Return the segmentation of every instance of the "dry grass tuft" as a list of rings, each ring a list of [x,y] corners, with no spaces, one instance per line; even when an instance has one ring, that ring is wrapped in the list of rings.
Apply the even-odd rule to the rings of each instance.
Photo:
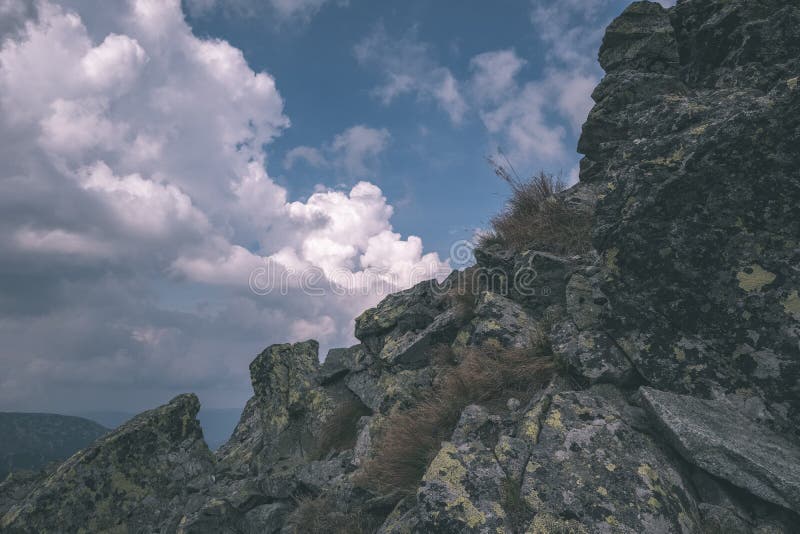
[[[333,451],[339,452],[354,448],[358,437],[358,423],[361,417],[372,414],[371,410],[356,397],[344,399],[325,422],[321,430],[315,452],[314,457],[321,458]]]
[[[297,506],[288,519],[288,525],[292,534],[366,534],[375,532],[380,525],[382,520],[369,514],[354,510],[343,512],[338,510],[333,499],[329,496],[320,496],[318,497],[306,497],[296,499]]]
[[[382,494],[396,492],[407,495],[416,488],[427,467],[441,446],[441,442],[449,439],[464,408],[470,404],[500,401],[513,397],[526,399],[550,380],[556,370],[549,344],[542,335],[527,348],[506,348],[487,346],[467,350],[457,365],[448,369],[435,389],[421,398],[415,406],[407,410],[389,415],[384,432],[376,445],[374,457],[366,463],[358,483]]]
[[[492,231],[481,238],[480,246],[499,243],[518,251],[532,248],[557,254],[567,255],[584,253],[591,249],[591,237],[592,215],[588,210],[571,205],[559,194],[566,190],[566,184],[561,178],[541,172],[528,180],[520,180],[514,177],[496,160],[489,158],[497,175],[509,184],[512,190],[512,195],[504,211],[491,220]]]

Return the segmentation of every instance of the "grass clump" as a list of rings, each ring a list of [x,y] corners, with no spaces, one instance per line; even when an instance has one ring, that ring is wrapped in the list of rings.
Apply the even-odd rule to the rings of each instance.
[[[354,396],[346,399],[339,403],[323,425],[320,432],[314,456],[321,459],[330,452],[339,452],[354,448],[358,437],[358,423],[361,417],[371,415],[372,411]]]
[[[338,509],[332,497],[323,495],[316,497],[301,497],[296,499],[297,508],[290,514],[287,523],[292,534],[366,534],[375,532],[382,522],[381,518],[376,517],[370,514],[354,509],[343,512]]]
[[[410,409],[390,414],[375,448],[374,456],[366,463],[358,483],[382,494],[396,493],[403,495],[414,491],[428,466],[441,447],[441,442],[449,439],[464,408],[473,403],[488,404],[497,401],[500,406],[510,397],[527,399],[539,388],[548,382],[555,372],[552,352],[545,336],[541,335],[526,348],[505,348],[493,345],[466,349],[456,365],[445,369],[441,379],[431,392],[425,395]]]
[[[511,187],[512,195],[503,211],[490,220],[492,230],[481,238],[480,245],[484,246],[498,243],[517,251],[536,249],[562,255],[582,254],[591,249],[592,214],[588,209],[576,206],[565,200],[562,194],[566,189],[566,184],[561,177],[541,172],[527,180],[522,180],[514,176],[501,164],[492,158],[488,158],[496,174]]]

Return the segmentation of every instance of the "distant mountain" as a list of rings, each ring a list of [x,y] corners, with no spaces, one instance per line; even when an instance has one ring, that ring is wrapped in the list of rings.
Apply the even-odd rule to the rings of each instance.
[[[210,449],[215,450],[228,441],[240,417],[242,408],[228,409],[201,408],[198,416],[203,432],[204,438]],[[81,412],[76,415],[95,421],[111,429],[117,428],[135,416],[135,413],[119,411],[89,411]]]
[[[93,442],[99,437],[107,433],[109,429],[93,421],[79,417],[39,413],[20,413],[0,412],[0,482],[7,477],[8,473],[18,470],[36,470],[53,461],[62,461]]]

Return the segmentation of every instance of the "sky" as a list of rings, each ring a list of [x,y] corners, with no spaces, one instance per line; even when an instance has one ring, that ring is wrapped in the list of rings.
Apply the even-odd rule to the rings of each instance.
[[[387,293],[464,266],[460,251],[502,206],[509,192],[485,161],[500,148],[521,176],[544,170],[577,181],[577,138],[592,103],[590,94],[602,75],[596,59],[604,27],[626,7],[624,0],[403,0],[0,0],[0,411],[142,410],[162,403],[177,393],[195,391],[207,408],[240,408],[251,394],[248,364],[266,345],[316,338],[324,349],[353,344],[353,319]]]

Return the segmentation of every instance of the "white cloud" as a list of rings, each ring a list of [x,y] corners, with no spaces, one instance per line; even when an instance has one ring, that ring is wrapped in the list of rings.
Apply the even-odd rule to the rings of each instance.
[[[519,58],[513,50],[502,50],[483,53],[473,57],[470,62],[470,66],[473,73],[471,81],[472,90],[478,99],[489,101],[497,101],[508,95],[516,86],[516,76],[526,63],[523,59]]]
[[[147,62],[147,55],[136,40],[123,35],[109,34],[100,46],[90,49],[81,61],[81,66],[88,81],[99,89],[106,89],[116,86],[124,90],[128,88],[137,75],[140,69]]]
[[[386,106],[396,98],[404,94],[414,94],[422,100],[432,100],[447,113],[453,123],[457,124],[461,122],[468,108],[459,83],[449,69],[436,63],[428,46],[417,39],[416,33],[413,29],[399,39],[391,39],[382,24],[354,47],[355,58],[362,64],[375,67],[384,79],[383,83],[374,89],[374,93]]]
[[[275,81],[268,73],[252,71],[241,51],[222,40],[197,38],[186,23],[178,0],[119,0],[98,4],[90,34],[80,14],[44,0],[37,4],[37,16],[17,25],[0,45],[0,253],[4,259],[0,266],[0,357],[18,385],[0,388],[0,404],[34,408],[32,402],[95,404],[99,395],[125,396],[118,404],[150,405],[154,394],[164,397],[187,388],[237,402],[248,396],[247,363],[263,345],[316,331],[328,343],[344,344],[352,340],[352,317],[377,300],[371,270],[381,269],[377,277],[403,288],[414,273],[442,274],[448,267],[436,254],[425,254],[419,237],[402,238],[391,226],[392,208],[377,186],[362,181],[346,192],[322,188],[305,201],[290,201],[286,190],[267,174],[264,147],[289,125]],[[372,175],[390,139],[389,131],[357,125],[339,134],[320,150],[330,168],[355,176]],[[252,272],[264,266],[267,259],[286,274],[290,269],[320,271],[325,283],[349,284],[359,292],[310,297],[297,282],[284,294],[257,296],[247,287]],[[320,161],[313,149],[296,149],[286,160]],[[309,8],[310,3],[281,2],[274,7],[288,12]]]
[[[321,150],[316,148],[305,146],[299,146],[291,149],[285,156],[283,164],[286,169],[292,169],[296,163],[296,162],[301,160],[314,167],[321,167],[327,164],[326,159],[323,155]]]
[[[330,147],[340,165],[352,176],[366,176],[371,174],[369,167],[371,162],[388,146],[390,135],[386,129],[374,129],[362,125],[358,125],[348,129],[334,137]]]
[[[78,234],[61,229],[45,230],[35,230],[27,228],[22,228],[16,232],[15,239],[20,248],[26,251],[49,254],[50,253],[94,257],[110,257],[113,253],[113,247],[106,243],[85,235]]]
[[[388,147],[391,137],[389,131],[384,128],[380,129],[371,128],[364,125],[355,125],[335,135],[333,139],[319,148],[304,146],[295,147],[285,154],[283,165],[287,169],[291,169],[300,159],[313,167],[332,169],[350,178],[361,178],[374,176],[377,171],[379,155]]]
[[[512,50],[502,50],[483,53],[471,58],[472,77],[470,83],[475,104],[494,144],[502,145],[515,165],[525,169],[546,168],[556,170],[558,165],[574,167],[573,146],[567,144],[579,131],[593,105],[590,95],[602,75],[595,56],[608,22],[605,15],[617,0],[532,0],[531,19],[537,36],[543,43],[545,63],[537,80],[525,81],[519,80],[519,73],[526,63]],[[576,178],[570,170],[569,175],[572,181]]]

